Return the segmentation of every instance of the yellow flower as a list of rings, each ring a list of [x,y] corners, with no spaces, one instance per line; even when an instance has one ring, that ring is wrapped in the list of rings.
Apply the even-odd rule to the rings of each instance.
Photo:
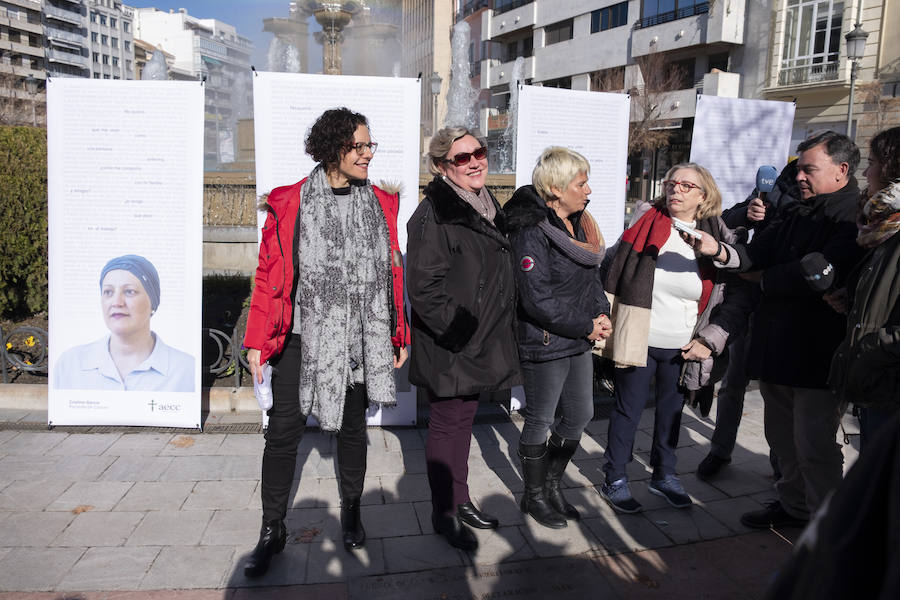
[[[6,350],[10,350],[12,348],[12,344],[11,342],[7,342],[6,345]]]
[[[24,340],[24,342],[26,346],[31,347],[35,345],[35,340],[34,336],[30,336]]]
[[[27,360],[24,360],[25,364],[30,366],[31,365],[32,365],[31,361]]]

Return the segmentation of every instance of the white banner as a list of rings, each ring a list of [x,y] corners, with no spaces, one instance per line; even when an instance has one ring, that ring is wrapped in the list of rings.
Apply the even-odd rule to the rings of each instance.
[[[723,210],[745,200],[755,187],[756,174],[759,167],[771,164],[779,173],[787,162],[796,105],[792,102],[730,98],[706,95],[698,95],[696,105],[696,113],[692,137],[690,160],[707,168],[714,177],[722,195]]]
[[[592,190],[588,210],[598,223],[607,245],[614,244],[624,229],[624,210],[626,190],[627,153],[630,99],[626,94],[604,93],[521,85],[519,96],[519,108],[517,124],[516,183],[517,188],[531,183],[531,174],[542,151],[550,146],[565,146],[585,156],[591,167],[588,184]]]
[[[384,182],[401,186],[400,206],[397,225],[401,250],[406,248],[406,223],[418,204],[420,83],[418,79],[263,72],[256,72],[253,76],[257,194],[262,195],[279,186],[294,184],[309,175],[316,163],[304,152],[306,132],[325,110],[344,106],[368,117],[372,141],[379,143],[370,165],[368,178],[379,187]],[[370,408],[368,419],[370,425],[410,425],[416,422],[416,392],[405,377],[408,370],[405,366],[397,375],[398,405],[384,410]],[[259,228],[264,224],[265,214],[259,213]]]
[[[201,82],[130,81],[54,78],[47,81],[48,118],[49,314],[50,323],[48,420],[51,425],[138,425],[200,428],[203,159],[203,90]]]

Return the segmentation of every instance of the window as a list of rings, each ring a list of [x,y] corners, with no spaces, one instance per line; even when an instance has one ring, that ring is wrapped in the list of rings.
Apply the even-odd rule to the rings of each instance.
[[[568,19],[545,27],[545,46],[572,39],[573,29],[573,19]]]
[[[100,60],[100,58],[99,60],[100,54],[97,52],[93,52],[92,55],[93,62],[99,64]]]
[[[494,13],[495,15],[512,10],[533,1],[534,0],[495,0],[494,5]]]
[[[104,74],[103,77],[103,79],[110,79],[110,75],[108,74]]]
[[[111,40],[111,47],[114,48],[118,48],[118,42],[119,42],[118,38],[114,37],[112,37]]]
[[[565,77],[560,79],[550,80],[545,81],[541,84],[545,87],[551,87],[558,88],[571,89],[571,77]]]
[[[91,32],[91,40],[93,43],[97,43],[98,41],[99,36],[97,32]]]
[[[127,40],[125,40],[124,43],[124,50],[129,51],[131,50],[131,42]]]
[[[786,85],[834,79],[838,76],[839,52],[844,4],[833,0],[787,0],[787,8],[785,12],[785,30],[779,84]]]
[[[93,76],[94,79],[100,79],[100,73],[94,73]]]
[[[110,44],[109,43],[108,40],[109,40],[109,36],[104,34],[102,35],[101,36],[101,44],[105,46]]]
[[[132,70],[132,61],[128,59],[127,58],[125,62],[126,64],[126,68],[128,71]]]
[[[107,65],[109,64],[109,55],[104,55],[106,54],[102,55],[102,64]]]
[[[642,0],[642,19],[634,26],[637,28],[648,27],[709,12],[709,0]]]
[[[122,24],[122,28],[124,32],[128,33],[130,30],[130,22],[126,21],[123,21]]]
[[[117,27],[117,19],[113,17],[110,17],[109,24],[110,22],[110,27],[115,28]]]
[[[90,15],[90,21],[94,23],[97,23],[99,19],[99,15],[95,12],[91,12]]]
[[[114,67],[118,67],[119,65],[119,58],[115,56],[113,56],[112,59],[112,64]]]
[[[100,20],[100,24],[105,26],[106,24],[107,26],[107,16],[102,14],[100,15],[99,16]]]
[[[628,20],[628,2],[621,2],[621,3],[596,10],[591,12],[591,33],[595,33],[617,27],[626,25]]]

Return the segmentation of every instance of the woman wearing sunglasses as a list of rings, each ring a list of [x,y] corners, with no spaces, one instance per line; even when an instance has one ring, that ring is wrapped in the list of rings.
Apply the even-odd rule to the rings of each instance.
[[[389,405],[396,403],[394,371],[406,361],[408,338],[403,309],[402,262],[397,235],[398,195],[379,189],[368,181],[368,167],[377,145],[371,140],[366,116],[342,108],[325,111],[310,128],[304,150],[319,163],[307,178],[293,185],[272,189],[263,207],[268,213],[262,232],[259,257],[244,343],[253,377],[262,384],[264,362],[272,366],[273,405],[270,410],[262,462],[261,494],[263,519],[259,541],[245,565],[245,576],[256,577],[266,573],[273,556],[283,550],[286,538],[285,519],[295,474],[297,449],[309,414],[316,416],[321,430],[337,435],[337,464],[343,544],[348,551],[363,546],[366,535],[360,517],[360,502],[366,470],[366,411],[368,404]]]
[[[609,303],[604,293],[599,266],[605,253],[603,238],[595,221],[585,209],[591,189],[588,184],[589,164],[581,154],[563,147],[549,147],[539,158],[532,174],[533,184],[518,189],[504,208],[517,261],[516,278],[518,293],[518,343],[523,372],[526,401],[524,409],[525,423],[519,441],[519,452],[526,486],[520,508],[539,523],[550,528],[565,528],[568,519],[579,519],[579,512],[563,496],[560,485],[565,470],[578,446],[583,430],[594,415],[592,342],[610,336]]]
[[[676,475],[676,453],[684,395],[714,382],[714,358],[724,353],[729,332],[737,331],[745,321],[750,297],[741,280],[715,268],[709,258],[699,258],[678,228],[697,229],[711,234],[717,241],[730,242],[735,236],[721,221],[721,195],[711,174],[699,164],[685,163],[670,168],[663,183],[665,192],[622,236],[611,254],[604,288],[612,296],[614,332],[604,347],[604,354],[616,362],[616,405],[610,419],[601,496],[617,511],[628,513],[640,512],[642,505],[632,496],[626,476],[626,464],[631,461],[636,430],[649,396],[651,379],[655,379],[656,409],[650,462],[652,472],[648,490],[679,509],[693,505]]]
[[[478,135],[462,127],[448,127],[437,132],[431,141],[428,154],[429,169],[435,177],[424,189],[424,198],[408,222],[407,288],[411,311],[412,338],[409,381],[427,391],[430,404],[429,434],[426,446],[427,471],[432,495],[432,525],[455,547],[473,551],[478,544],[476,536],[462,524],[485,529],[498,527],[497,519],[480,511],[471,501],[467,481],[472,425],[480,393],[506,389],[521,383],[514,328],[515,288],[511,247],[505,235],[505,222],[500,207],[485,185],[488,168],[486,146]]]

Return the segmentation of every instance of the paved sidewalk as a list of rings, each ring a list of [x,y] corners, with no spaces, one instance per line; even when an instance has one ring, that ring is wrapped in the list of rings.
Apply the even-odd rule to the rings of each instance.
[[[678,454],[678,473],[696,505],[688,510],[673,509],[646,489],[653,414],[645,410],[635,445],[636,460],[628,468],[633,491],[646,510],[638,515],[615,515],[597,494],[608,421],[592,421],[564,481],[568,499],[580,509],[585,519],[562,530],[548,530],[523,517],[517,506],[523,487],[514,453],[522,420],[476,423],[470,462],[470,487],[475,502],[501,519],[497,531],[477,531],[481,548],[471,555],[452,548],[432,532],[424,452],[425,428],[369,429],[368,474],[362,508],[368,539],[364,549],[349,555],[340,544],[339,503],[332,436],[313,431],[303,437],[296,475],[301,487],[288,514],[289,543],[262,580],[244,579],[241,564],[256,542],[261,518],[259,487],[262,435],[251,433],[165,433],[133,430],[92,433],[28,430],[41,414],[0,410],[0,422],[19,422],[0,428],[0,598],[156,599],[269,598],[555,598],[757,598],[789,552],[798,530],[752,532],[739,524],[739,515],[773,497],[771,471],[762,426],[762,401],[756,391],[747,393],[744,419],[732,463],[712,485],[696,479],[695,469],[707,452],[714,421],[685,408]],[[223,417],[219,422],[255,422],[257,414]],[[846,469],[857,455],[853,446],[845,446]],[[844,419],[849,432],[856,420]]]

